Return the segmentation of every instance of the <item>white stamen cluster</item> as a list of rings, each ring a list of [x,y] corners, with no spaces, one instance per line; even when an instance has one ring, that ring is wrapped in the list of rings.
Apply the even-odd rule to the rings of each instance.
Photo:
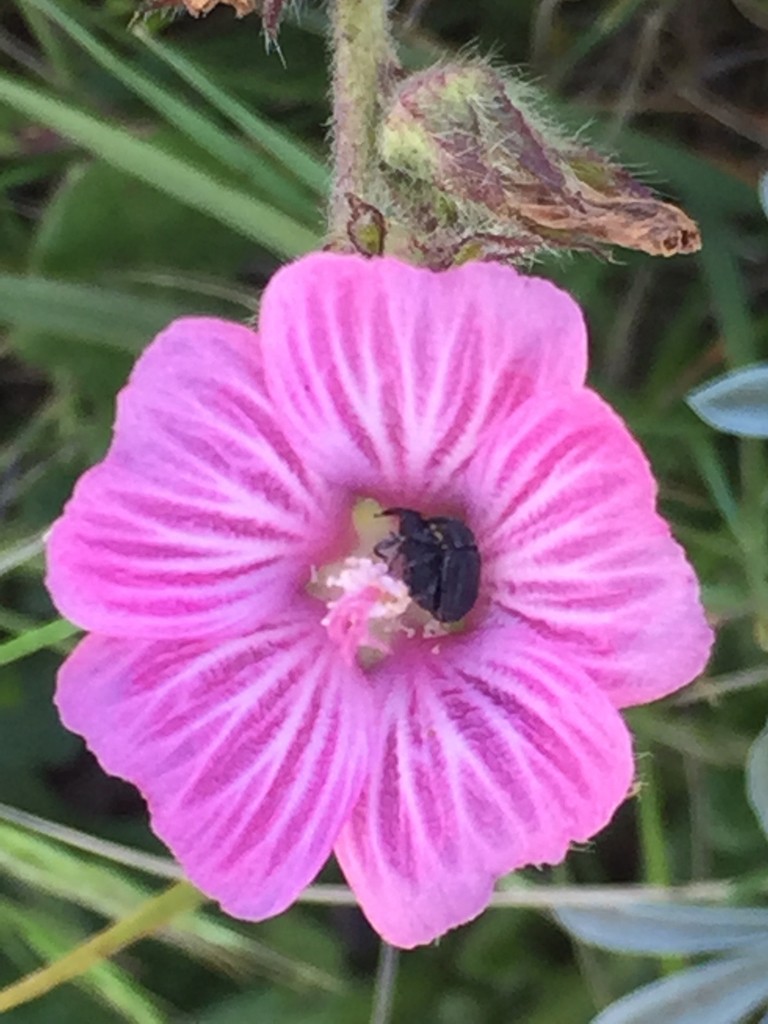
[[[374,586],[379,593],[378,599],[370,604],[369,619],[396,619],[405,613],[411,601],[407,587],[402,581],[390,575],[385,564],[379,560],[375,562],[369,558],[352,556],[346,559],[341,569],[337,574],[326,577],[325,585],[330,588],[338,588],[343,592],[338,598],[328,601],[329,614],[345,597],[363,592]],[[328,625],[328,616],[322,620],[322,625]]]

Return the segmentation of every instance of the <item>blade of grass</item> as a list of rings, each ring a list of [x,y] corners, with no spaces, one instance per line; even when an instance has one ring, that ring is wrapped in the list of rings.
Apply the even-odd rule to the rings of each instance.
[[[138,296],[130,293],[100,287],[33,276],[0,273],[0,324],[45,332],[80,341],[96,342],[136,355],[146,341],[172,320],[190,311],[188,306]]]
[[[721,462],[718,458],[713,443],[703,438],[698,438],[689,445],[702,479],[707,487],[714,503],[723,517],[737,543],[741,543],[740,528],[740,514],[738,504]]]
[[[652,359],[647,369],[646,386],[647,393],[659,404],[679,400],[679,384],[681,369],[687,364],[686,345],[691,337],[699,330],[705,309],[705,300],[697,281],[697,286],[691,287],[681,297],[676,309],[670,310],[668,319],[656,342]]]
[[[741,482],[742,525],[741,532],[744,570],[756,608],[754,627],[755,638],[763,650],[768,649],[768,581],[766,577],[766,561],[768,557],[768,537],[766,532],[764,498],[766,483],[766,466],[762,441],[755,438],[740,438],[739,443],[739,455]]]
[[[17,0],[16,4],[47,58],[53,74],[53,78],[59,87],[66,89],[71,86],[73,79],[72,72],[69,66],[68,56],[56,32],[52,30],[44,18],[39,17],[30,0]]]
[[[123,866],[143,871],[154,876],[170,880],[183,880],[183,875],[179,866],[169,858],[147,853],[67,827],[2,803],[0,803],[0,820],[91,854],[108,859]]]
[[[380,947],[379,960],[374,987],[373,1003],[370,1020],[370,1024],[391,1024],[393,1017],[394,1001],[399,961],[399,950],[382,940]]]
[[[580,34],[577,40],[564,55],[559,57],[553,74],[554,84],[561,82],[579,62],[583,60],[598,45],[621,28],[646,0],[613,0],[593,21],[590,29]]]
[[[170,90],[124,60],[102,43],[65,11],[49,0],[26,0],[35,8],[56,24],[76,43],[107,71],[164,118],[167,123],[180,131],[228,167],[249,177],[258,185],[264,199],[279,200],[282,211],[302,215],[302,220],[308,225],[316,219],[317,205],[303,190],[294,186],[290,178],[262,160],[258,160],[257,154],[221,129],[187,102],[176,97]]]
[[[4,159],[5,166],[0,172],[0,196],[7,196],[11,189],[21,185],[25,185],[38,180],[48,178],[62,171],[66,157],[59,152],[31,157],[16,157],[12,159]]]
[[[728,902],[732,896],[734,883],[728,879],[691,883],[667,888],[634,884],[562,886],[532,882],[515,875],[502,880],[500,889],[494,893],[490,904],[497,907],[525,907],[545,909],[561,906],[596,907],[642,902],[690,901],[695,902]],[[103,840],[0,803],[0,819],[41,835],[49,836],[63,843],[164,878],[180,876],[180,870],[172,861]],[[345,885],[327,883],[309,885],[296,901],[319,906],[356,906],[356,895]],[[713,763],[730,765],[743,762],[748,746],[738,743],[732,751],[719,741],[711,750]],[[688,729],[681,731],[674,728],[675,741],[668,744],[677,749],[695,749],[700,752],[699,738]],[[34,858],[25,850],[14,868],[15,876],[32,884],[30,872],[34,870]],[[662,720],[659,716],[644,717],[634,712],[634,725],[642,727],[649,738],[655,738]],[[58,862],[53,876],[56,887],[64,884],[66,873]],[[6,835],[0,843],[0,860],[11,844]],[[678,742],[680,735],[690,736],[683,745]],[[83,887],[78,884],[79,899],[84,899]],[[115,889],[112,881],[109,889],[114,897]],[[96,890],[92,885],[86,892],[92,894]],[[83,870],[79,861],[78,872]]]
[[[79,978],[95,965],[101,963],[129,945],[167,925],[176,917],[200,906],[205,900],[205,896],[187,882],[180,882],[146,901],[130,914],[100,932],[51,964],[0,990],[0,1013],[6,1012],[43,995],[65,983]]]
[[[640,843],[642,852],[644,881],[650,885],[668,888],[672,885],[672,880],[668,854],[666,833],[664,828],[660,794],[652,755],[649,751],[643,763],[641,775],[641,786],[637,802],[639,823]],[[685,966],[685,960],[681,957],[669,956],[660,959],[660,968],[663,975],[671,974]],[[641,752],[640,759],[644,759]]]
[[[294,176],[316,195],[324,195],[328,189],[329,176],[327,168],[301,145],[254,113],[238,100],[211,80],[201,68],[188,58],[151,36],[143,26],[137,24],[133,32],[152,53],[170,67],[216,109],[228,118],[249,138],[282,165],[286,172]]]
[[[44,551],[44,532],[18,543],[13,546],[0,551],[0,577],[35,558]]]
[[[694,216],[699,216],[716,202],[719,217],[734,214],[759,215],[759,203],[755,189],[744,181],[692,151],[688,151],[672,143],[632,129],[624,129],[618,143],[619,156],[626,165],[636,167],[647,173],[651,169],[655,179],[672,184]],[[607,125],[604,118],[595,118],[595,131],[589,133],[599,138],[599,127]],[[588,108],[581,108],[583,116],[590,114]],[[576,108],[571,108],[570,117],[574,118]]]
[[[57,425],[68,403],[65,395],[55,394],[42,404],[19,425],[19,429],[0,448],[0,475],[7,474],[20,465],[25,458],[32,458],[38,466],[41,460],[34,450],[38,445],[44,445],[51,428]]]
[[[259,295],[247,287],[223,282],[219,279],[181,271],[145,270],[122,270],[119,276],[122,282],[172,289],[186,292],[193,296],[203,297],[221,300],[233,305],[242,307],[243,314],[252,317],[257,314],[259,306]]]
[[[22,826],[0,825],[0,872],[39,893],[43,892],[86,908],[108,918],[118,919],[150,896],[147,889],[122,872],[92,860],[41,837],[39,826],[31,835],[29,820],[36,823],[42,820],[10,808],[0,808],[0,816]],[[340,990],[342,984],[331,974],[303,961],[275,950],[250,936],[242,935],[229,922],[217,920],[198,910],[173,923],[154,936],[158,941],[182,950],[189,956],[228,974],[247,975],[256,970],[273,980],[300,989]],[[107,856],[117,845],[86,836],[78,845]],[[166,859],[129,850],[131,865],[147,870],[147,862],[158,863]],[[72,841],[59,833],[72,832],[50,822],[49,833],[58,832],[55,838],[61,842]],[[176,880],[183,880],[180,869],[170,861]]]
[[[749,363],[758,358],[755,341],[755,324],[752,318],[747,290],[737,259],[735,243],[730,231],[720,218],[702,210],[694,210],[702,232],[703,246],[698,258],[706,279],[714,312],[720,325],[723,343],[728,363],[732,367]]]
[[[105,962],[95,966],[84,976],[76,980],[78,984],[96,999],[124,1019],[135,1024],[165,1024],[167,1018],[151,997],[126,971],[112,963]],[[0,917],[5,928],[10,926],[21,936],[26,945],[42,959],[50,963],[63,955],[82,939],[82,933],[78,934],[71,926],[62,923],[58,916],[35,911],[27,906],[22,908],[6,902],[0,904]]]
[[[702,702],[714,702],[725,696],[748,689],[767,686],[768,682],[768,665],[761,665],[754,668],[749,668],[721,675],[701,678],[673,699],[673,703],[678,706],[682,706]]]
[[[202,211],[244,236],[283,257],[292,257],[317,247],[318,239],[310,230],[287,215],[202,171],[187,161],[171,154],[152,142],[134,136],[126,130],[112,126],[93,116],[7,75],[0,75],[0,100],[16,111],[72,140],[101,159],[191,207]]]
[[[23,634],[13,639],[0,644],[0,666],[13,663],[41,650],[55,646],[63,640],[67,639],[80,632],[80,628],[65,620],[60,618]]]
[[[19,636],[36,628],[38,624],[34,619],[4,607],[0,606],[0,631]],[[49,649],[53,650],[62,655],[67,655],[71,649],[71,643],[65,639],[57,642],[53,642],[48,645]],[[0,812],[0,821],[3,816]]]

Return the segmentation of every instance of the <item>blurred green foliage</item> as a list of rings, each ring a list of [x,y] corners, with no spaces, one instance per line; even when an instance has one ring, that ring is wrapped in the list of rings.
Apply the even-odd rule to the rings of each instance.
[[[310,8],[283,26],[280,56],[266,53],[256,19],[235,20],[227,9],[202,20],[151,18],[130,32],[131,0],[5,0],[0,21],[0,515],[0,800],[146,852],[159,852],[133,791],[105,777],[58,722],[50,700],[56,666],[72,642],[41,587],[41,538],[79,474],[107,445],[114,399],[136,354],[158,328],[179,313],[211,313],[248,320],[257,309],[259,290],[279,262],[315,246],[321,237],[326,185],[327,62],[322,9]],[[557,882],[672,882],[736,876],[760,892],[768,876],[765,844],[744,793],[746,752],[763,725],[768,665],[757,638],[768,632],[765,453],[758,443],[719,437],[695,419],[682,400],[692,386],[729,368],[768,356],[768,228],[755,195],[765,131],[767,34],[760,4],[722,0],[439,0],[410,0],[397,11],[403,59],[413,67],[470,43],[529,69],[574,126],[590,120],[589,134],[698,219],[705,239],[701,256],[664,262],[622,252],[610,263],[583,256],[541,266],[580,298],[591,325],[594,385],[628,418],[658,472],[663,509],[696,564],[720,638],[711,676],[683,697],[632,713],[645,789],[643,815],[628,804],[589,851],[573,855]],[[367,1020],[378,944],[356,910],[298,906],[275,921],[249,926],[198,910],[80,979],[8,1015],[18,1024],[180,1021],[198,1024],[343,1024]],[[600,1006],[671,965],[620,959],[572,942],[545,917],[509,909],[491,911],[465,929],[402,958],[393,1020],[459,1024],[585,1024]],[[146,875],[94,856],[8,822],[0,827],[0,984],[6,984],[68,949],[153,894]]]

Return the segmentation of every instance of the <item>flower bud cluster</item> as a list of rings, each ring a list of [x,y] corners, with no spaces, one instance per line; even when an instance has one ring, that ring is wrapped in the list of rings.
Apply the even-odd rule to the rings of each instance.
[[[701,246],[697,226],[678,208],[657,198],[617,163],[563,131],[542,109],[541,99],[532,86],[477,59],[438,66],[401,78],[392,89],[379,132],[380,194],[372,200],[381,210],[391,237],[387,248],[436,268],[478,259],[525,261],[549,250],[584,250],[602,252],[613,244],[661,256],[693,252]],[[351,224],[359,218],[361,197],[354,197]]]

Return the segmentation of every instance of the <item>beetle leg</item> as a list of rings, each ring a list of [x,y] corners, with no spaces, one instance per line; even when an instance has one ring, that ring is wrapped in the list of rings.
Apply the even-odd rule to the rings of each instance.
[[[397,534],[392,533],[373,546],[373,551],[376,556],[388,562],[390,561],[389,553],[400,544],[400,539]]]

